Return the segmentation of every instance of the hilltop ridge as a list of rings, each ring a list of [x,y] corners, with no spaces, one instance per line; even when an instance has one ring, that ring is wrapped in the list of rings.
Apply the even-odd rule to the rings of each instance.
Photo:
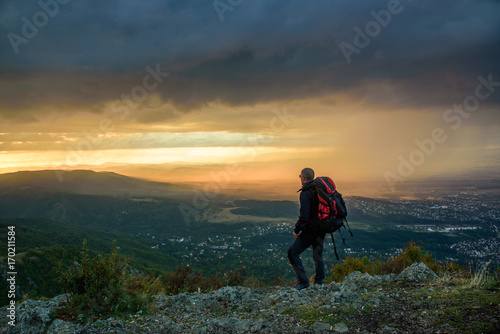
[[[78,324],[50,317],[51,312],[67,298],[62,295],[48,301],[27,300],[16,307],[17,325],[13,327],[3,327],[3,333],[143,333],[361,333],[494,333],[500,331],[499,314],[500,316],[498,289],[489,290],[479,285],[460,285],[446,277],[439,277],[423,263],[415,263],[397,275],[374,276],[355,272],[346,277],[342,282],[316,286],[300,291],[287,287],[274,287],[254,289],[240,286],[223,288],[209,293],[183,293],[176,295],[161,295],[155,297],[155,312],[151,314],[138,314],[122,319],[109,318],[97,320],[84,324]]]
[[[111,172],[97,172],[89,170],[43,170],[39,171],[22,171],[4,174],[0,174],[0,184],[3,191],[24,190],[41,190],[51,192],[55,192],[75,194],[90,195],[129,196],[147,196],[170,197],[176,198],[183,195],[192,195],[194,189],[189,187],[180,185],[160,182],[156,182],[138,178],[131,177]]]

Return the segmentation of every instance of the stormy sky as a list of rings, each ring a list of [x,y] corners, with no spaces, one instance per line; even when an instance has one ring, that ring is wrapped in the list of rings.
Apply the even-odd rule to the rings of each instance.
[[[370,178],[385,181],[389,185],[417,177],[498,169],[499,164],[500,44],[500,1],[486,0],[432,1],[428,0],[312,1],[230,0],[134,1],[54,0],[24,1],[2,0],[0,6],[0,144],[2,171],[65,166],[122,166],[158,166],[173,168],[197,167],[197,174],[210,165],[214,168],[237,162],[255,179],[286,178],[304,165],[347,179]]]

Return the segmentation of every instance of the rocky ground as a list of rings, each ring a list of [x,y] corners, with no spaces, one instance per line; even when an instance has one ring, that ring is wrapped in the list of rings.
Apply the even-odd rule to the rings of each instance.
[[[343,282],[311,287],[301,291],[283,287],[252,289],[244,287],[226,287],[210,293],[183,293],[174,296],[155,296],[156,313],[152,315],[137,315],[122,319],[107,319],[85,324],[78,324],[51,318],[50,314],[66,297],[60,296],[48,301],[27,300],[16,308],[16,327],[5,324],[1,333],[201,333],[440,333],[500,333],[500,310],[498,289],[491,290],[459,284],[455,281],[440,278],[423,263],[416,263],[398,275],[374,276],[357,272],[345,278]]]

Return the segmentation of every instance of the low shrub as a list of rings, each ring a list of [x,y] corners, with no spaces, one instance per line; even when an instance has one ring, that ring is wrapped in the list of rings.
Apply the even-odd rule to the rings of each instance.
[[[373,275],[398,274],[415,262],[423,262],[431,269],[436,272],[441,272],[447,270],[459,270],[458,265],[451,263],[445,266],[438,264],[429,253],[423,251],[423,246],[412,241],[407,243],[406,247],[401,254],[390,258],[385,261],[376,260],[372,261],[366,257],[366,256],[360,259],[349,256],[344,260],[342,264],[332,265],[332,274],[329,278],[330,281],[342,282],[343,278],[356,271]]]
[[[90,319],[103,318],[142,311],[148,311],[153,295],[163,292],[163,287],[160,280],[152,277],[133,274],[126,271],[127,265],[126,260],[118,256],[116,252],[116,245],[114,241],[109,256],[90,252],[86,246],[88,242],[84,241],[79,259],[75,260],[70,268],[61,272],[59,281],[63,286],[68,298],[67,303],[57,310],[57,315],[61,318],[83,322]]]

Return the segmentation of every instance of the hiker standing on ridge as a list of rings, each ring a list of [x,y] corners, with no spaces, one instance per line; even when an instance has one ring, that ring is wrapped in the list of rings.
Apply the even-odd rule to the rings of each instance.
[[[326,233],[319,230],[318,221],[318,198],[313,188],[307,186],[314,181],[314,171],[310,168],[304,168],[299,176],[300,177],[302,186],[300,196],[300,212],[298,220],[295,225],[293,233],[295,240],[288,250],[288,258],[297,275],[297,283],[295,287],[298,291],[310,286],[303,264],[299,255],[312,245],[313,257],[316,272],[315,276],[314,283],[321,285],[325,276],[323,253],[323,244]]]

